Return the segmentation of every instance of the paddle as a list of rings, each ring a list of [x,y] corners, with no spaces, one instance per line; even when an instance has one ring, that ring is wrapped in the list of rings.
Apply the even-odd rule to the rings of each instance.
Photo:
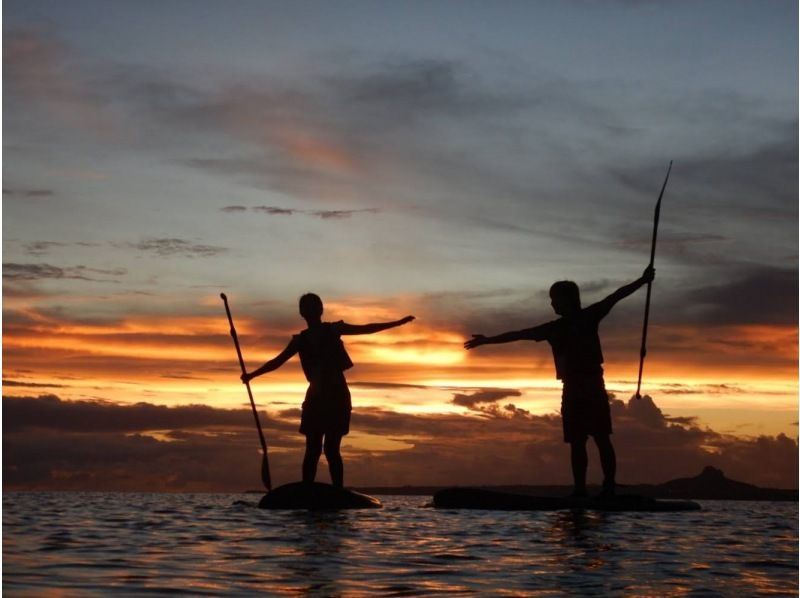
[[[264,485],[268,492],[272,490],[267,447],[249,383],[245,382],[256,425],[258,432],[263,454],[261,470],[261,478]],[[239,343],[226,295],[222,292],[220,295],[224,303],[227,316],[230,326],[230,333],[233,339],[241,369],[242,374],[246,374],[246,370]]]
[[[638,378],[636,394],[637,399],[641,398],[640,391],[644,361],[646,354],[646,345],[652,284],[651,280],[647,285],[646,302],[645,307],[643,327]],[[672,161],[670,161],[667,173],[658,198],[655,209],[654,223],[651,247],[651,252],[649,266],[653,268],[656,247],[656,243],[662,197],[664,193],[672,166]]]

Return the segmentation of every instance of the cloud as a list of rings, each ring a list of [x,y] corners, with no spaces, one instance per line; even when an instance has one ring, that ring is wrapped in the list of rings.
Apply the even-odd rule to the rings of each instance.
[[[50,253],[51,249],[57,248],[61,248],[67,245],[67,243],[46,241],[39,241],[24,244],[24,250],[30,255],[38,257]]]
[[[411,125],[419,126],[439,118],[452,119],[465,119],[485,116],[500,111],[520,110],[529,106],[528,98],[499,90],[481,86],[476,75],[465,62],[430,58],[419,60],[400,60],[384,61],[363,72],[327,78],[329,92],[342,104],[352,106],[351,125],[355,120],[355,115],[367,125],[393,130]]]
[[[743,274],[734,275],[728,281],[695,289],[691,292],[692,309],[700,310],[699,320],[712,325],[751,324],[769,324],[796,325],[798,316],[797,310],[798,300],[798,272],[796,268],[788,269],[763,267],[751,269]]]
[[[785,132],[778,141],[752,146],[750,150],[742,153],[730,153],[682,161],[679,174],[691,188],[702,188],[704,195],[712,194],[723,208],[743,209],[742,203],[751,206],[753,196],[759,197],[762,207],[778,208],[797,214],[796,194],[786,186],[786,181],[798,178],[798,124],[796,120],[783,123],[778,128]],[[745,202],[738,202],[731,206],[730,198],[743,199],[747,198]],[[713,189],[709,184],[709,180],[714,182]]]
[[[65,386],[59,384],[41,383],[37,383],[24,381],[20,381],[8,379],[3,379],[1,384],[5,387],[12,387],[35,388],[62,388]]]
[[[2,192],[4,197],[15,199],[39,199],[50,198],[54,196],[55,192],[50,189],[10,189],[4,188]]]
[[[302,211],[294,209],[281,208],[272,206],[257,206],[252,208],[253,211],[265,213],[269,215],[292,215],[296,213],[301,213]]]
[[[183,239],[175,238],[150,238],[131,245],[136,249],[146,252],[154,253],[161,257],[183,256],[188,257],[213,257],[229,251],[223,247],[195,243]]]
[[[89,73],[82,68],[75,52],[49,27],[16,27],[6,32],[3,39],[4,82],[16,114],[20,115],[28,105],[38,107],[51,119],[62,124],[102,134],[108,134],[113,129],[111,121],[105,113],[105,100],[94,90]]]
[[[201,405],[169,407],[143,403],[123,405],[102,401],[65,401],[54,395],[35,397],[3,397],[3,433],[14,433],[25,429],[34,428],[76,432],[138,432],[168,429],[193,429],[212,426],[252,428],[252,414],[247,410],[223,410]]]
[[[333,219],[341,219],[348,218],[355,214],[364,213],[376,213],[380,210],[374,209],[357,209],[353,210],[316,210],[309,212],[312,216],[318,217],[324,220]]]
[[[325,220],[336,220],[349,218],[356,214],[362,214],[377,213],[381,210],[374,208],[323,210],[314,210],[294,209],[271,206],[254,206],[249,209],[254,212],[262,213],[274,216],[289,216],[297,214],[303,214],[319,218]],[[228,206],[220,209],[227,213],[235,213],[247,211],[249,208],[242,206]]]
[[[385,389],[389,390],[406,388],[413,389],[419,389],[426,390],[432,388],[431,386],[412,384],[400,383],[380,382],[358,381],[348,381],[348,385],[352,388]]]
[[[54,241],[33,241],[35,242],[23,243],[23,250],[29,255],[38,257],[49,254],[55,249],[61,249],[71,247],[99,247],[103,244],[94,242],[72,242],[70,243]]]
[[[609,238],[624,237],[616,227],[623,216],[629,231],[632,198],[653,193],[664,173],[649,147],[674,157],[684,216],[673,219],[675,230],[685,229],[686,238],[672,243],[690,259],[699,252],[725,264],[737,259],[715,247],[742,236],[732,229],[703,238],[688,207],[718,214],[753,212],[753,197],[765,198],[756,212],[773,223],[791,221],[797,168],[796,114],[783,114],[767,100],[720,92],[678,90],[680,98],[654,89],[651,96],[630,93],[630,88],[617,82],[575,80],[505,61],[490,76],[467,61],[370,56],[339,64],[298,82],[275,75],[201,86],[168,79],[153,69],[97,64],[87,106],[114,106],[116,114],[148,132],[136,138],[148,150],[179,151],[171,160],[263,189],[287,193],[297,200],[337,204],[310,215],[333,220],[357,212],[339,208],[345,201],[357,206],[413,208],[426,217],[459,222],[473,228],[607,248]],[[15,89],[34,95],[69,96],[57,81],[67,73],[85,89],[87,78],[78,76],[76,54],[49,31],[24,29],[10,32],[17,67]],[[664,145],[651,143],[665,125],[676,131]],[[186,148],[215,147],[214,155],[186,155]],[[590,231],[583,215],[600,202],[605,209],[592,215]],[[35,84],[25,84],[27,71],[38,73]],[[598,165],[588,164],[586,155],[600,156]],[[224,212],[242,211],[240,206],[226,206]],[[661,236],[668,251],[668,230]],[[626,199],[608,202],[616,194]],[[517,77],[519,67],[529,76]],[[624,171],[616,166],[625,157]]]
[[[217,409],[205,406],[161,407],[145,403],[125,406],[103,401],[64,401],[52,395],[37,397],[4,397],[3,438],[3,471],[5,488],[140,490],[197,490],[236,491],[258,487],[258,445],[249,409]],[[492,418],[453,414],[408,414],[370,407],[353,411],[352,436],[344,440],[348,485],[570,483],[568,447],[562,442],[560,417],[533,416],[511,405],[490,404],[506,413]],[[721,468],[731,478],[772,487],[797,487],[797,442],[784,436],[741,438],[698,427],[693,421],[665,416],[649,397],[612,402],[620,483],[654,483],[697,474],[706,464]],[[298,478],[303,449],[302,436],[296,433],[299,409],[291,409],[261,417],[270,448],[274,479],[281,484]],[[370,447],[370,437],[394,444],[392,449]],[[599,477],[598,464],[590,461],[590,480]],[[320,477],[326,479],[323,460]]]
[[[517,397],[521,396],[520,390],[502,389],[484,389],[470,394],[457,393],[453,395],[452,402],[453,404],[466,407],[471,409],[481,404],[490,403],[495,403],[509,397]]]
[[[123,276],[128,273],[125,268],[105,269],[91,268],[86,266],[60,267],[47,264],[33,264],[3,263],[3,278],[12,281],[31,281],[47,279],[70,279],[99,282],[116,282],[115,278]],[[115,277],[110,279],[107,277]]]

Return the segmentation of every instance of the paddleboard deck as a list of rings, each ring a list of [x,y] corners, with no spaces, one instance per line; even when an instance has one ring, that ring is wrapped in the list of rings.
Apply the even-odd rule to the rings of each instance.
[[[331,485],[317,482],[310,483],[296,482],[277,487],[262,497],[258,506],[263,509],[283,509],[328,510],[376,508],[382,508],[381,502],[375,498],[349,489],[337,488]]]
[[[437,492],[432,499],[435,508],[450,509],[501,510],[508,511],[548,511],[578,509],[604,511],[645,511],[652,512],[701,510],[701,506],[693,501],[683,500],[664,500],[634,495],[623,495],[607,498],[546,497],[525,495],[470,488],[449,488]]]

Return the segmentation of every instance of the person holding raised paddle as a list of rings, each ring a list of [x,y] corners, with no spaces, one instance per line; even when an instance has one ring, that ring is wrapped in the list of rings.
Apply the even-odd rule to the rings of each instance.
[[[605,389],[603,374],[603,357],[598,332],[599,323],[617,303],[654,279],[655,271],[650,264],[640,278],[620,288],[602,300],[585,308],[581,307],[579,288],[573,281],[558,281],[552,285],[549,292],[553,309],[560,318],[535,327],[491,336],[476,335],[464,344],[466,349],[473,349],[482,345],[504,343],[521,340],[548,341],[552,348],[557,378],[563,382],[562,404],[561,408],[564,440],[571,448],[571,463],[574,482],[573,496],[580,497],[586,496],[586,474],[588,461],[586,445],[589,436],[593,437],[599,451],[604,478],[602,496],[609,497],[615,494],[616,457],[610,438],[612,427],[608,395]]]
[[[302,369],[309,384],[302,407],[301,425],[299,431],[306,436],[306,448],[302,468],[303,482],[314,482],[319,459],[324,448],[333,487],[343,487],[343,462],[340,451],[342,437],[348,434],[352,407],[350,392],[343,372],[353,366],[341,339],[342,335],[371,334],[406,324],[416,318],[410,315],[396,321],[358,325],[342,322],[322,322],[323,304],[318,294],[308,293],[299,298],[299,314],[306,320],[307,328],[292,337],[285,349],[278,355],[250,373],[244,372],[240,378],[246,384],[255,377],[276,370],[293,356],[299,353]]]

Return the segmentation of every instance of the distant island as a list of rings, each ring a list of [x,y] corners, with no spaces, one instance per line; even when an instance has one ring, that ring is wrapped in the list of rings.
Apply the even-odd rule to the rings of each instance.
[[[632,494],[657,498],[708,500],[798,501],[798,489],[782,489],[764,488],[727,478],[721,470],[707,465],[696,477],[677,479],[660,484],[618,485],[618,494]],[[572,491],[572,486],[546,485],[542,486],[524,485],[503,485],[501,486],[471,486],[473,487],[513,493],[540,496],[566,496]],[[444,489],[444,486],[404,486],[400,487],[360,487],[356,490],[369,494],[386,495],[414,495],[431,496],[438,491]],[[599,492],[599,488],[590,488],[590,492]]]

